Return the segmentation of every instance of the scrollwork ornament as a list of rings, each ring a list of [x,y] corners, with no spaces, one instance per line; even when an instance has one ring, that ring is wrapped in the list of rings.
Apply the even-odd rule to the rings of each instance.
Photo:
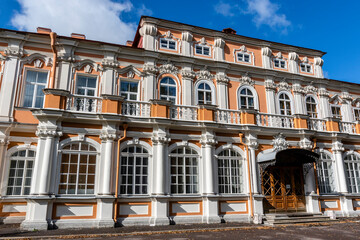
[[[275,136],[274,140],[272,142],[273,148],[275,151],[279,151],[284,150],[288,148],[289,144],[286,140],[283,134],[281,133],[279,133],[279,134]]]
[[[190,79],[194,79],[196,76],[195,72],[191,70],[185,70],[183,68],[180,72],[180,73],[182,76],[182,78]]]
[[[159,73],[161,74],[168,73],[173,74],[177,74],[179,72],[178,68],[171,63],[172,62],[168,62],[165,64],[160,66],[159,69]]]
[[[157,74],[159,70],[158,70],[157,66],[149,64],[144,64],[143,69],[144,74],[147,75],[155,75]]]
[[[209,72],[211,71],[208,71],[207,66],[204,66],[204,68],[200,70],[197,74],[197,77],[200,79],[210,79],[214,76]]]
[[[241,77],[240,81],[242,86],[243,85],[248,85],[253,86],[255,83],[254,79],[253,81],[252,78],[248,75],[250,74],[246,73]]]

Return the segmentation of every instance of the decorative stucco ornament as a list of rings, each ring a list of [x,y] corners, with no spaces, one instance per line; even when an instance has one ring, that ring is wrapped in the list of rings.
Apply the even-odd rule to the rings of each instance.
[[[273,148],[275,151],[279,151],[284,150],[288,148],[289,144],[286,140],[282,133],[279,133],[279,134],[275,136],[274,140],[272,142]]]

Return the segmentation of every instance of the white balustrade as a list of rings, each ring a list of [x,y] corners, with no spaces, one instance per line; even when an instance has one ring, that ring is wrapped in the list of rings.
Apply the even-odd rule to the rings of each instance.
[[[355,134],[356,134],[356,124],[351,122],[340,122],[339,125],[340,132],[344,133]]]
[[[102,102],[102,98],[90,96],[74,95],[68,97],[67,104],[67,110],[79,112],[93,113],[97,113],[101,112]]]
[[[184,106],[174,105],[170,107],[170,118],[173,119],[181,120],[196,121],[197,119],[197,112],[198,108],[197,107],[189,106]]]
[[[216,121],[220,123],[229,124],[241,124],[241,112],[239,111],[232,110],[218,109],[216,112]]]
[[[292,116],[288,116],[280,115],[269,114],[259,113],[257,116],[257,125],[260,126],[268,127],[283,128],[294,128],[294,120]]]
[[[138,101],[134,102],[130,101],[126,101],[122,103],[122,115],[126,116],[137,117],[150,117],[150,108],[151,104],[146,102],[140,102]]]
[[[321,131],[326,131],[326,120],[310,118],[308,121],[308,127],[310,130]]]

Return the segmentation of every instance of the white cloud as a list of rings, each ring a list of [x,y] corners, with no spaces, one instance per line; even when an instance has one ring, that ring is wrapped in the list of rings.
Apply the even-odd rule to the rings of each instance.
[[[21,7],[21,11],[15,13],[11,20],[13,26],[20,30],[31,31],[36,31],[36,27],[45,27],[50,28],[59,35],[64,35],[68,36],[72,33],[78,33],[85,34],[88,39],[124,44],[128,40],[133,40],[137,25],[134,23],[126,22],[121,19],[121,13],[130,11],[134,8],[131,2],[127,0],[121,3],[110,0],[17,0]]]
[[[149,16],[153,14],[152,10],[147,8],[146,7],[143,3],[141,6],[137,11],[137,12],[139,16],[146,15],[144,16]]]
[[[273,28],[281,28],[284,32],[291,24],[291,22],[287,19],[285,14],[282,14],[278,13],[279,7],[278,5],[273,3],[269,0],[246,0],[248,5],[246,13],[254,15],[253,20],[258,27],[261,25],[267,25]]]
[[[222,15],[226,17],[230,17],[234,16],[234,12],[233,14],[232,11],[233,7],[230,4],[222,2],[221,0],[220,2],[215,5],[214,8],[217,13]]]

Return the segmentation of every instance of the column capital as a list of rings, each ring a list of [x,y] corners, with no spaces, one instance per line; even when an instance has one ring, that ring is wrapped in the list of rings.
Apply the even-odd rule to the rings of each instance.
[[[180,72],[181,75],[184,80],[192,80],[196,77],[196,73],[194,71],[190,70],[188,70],[182,69]]]
[[[327,99],[330,95],[330,93],[325,89],[327,88],[322,87],[318,89],[318,93],[320,97],[327,97]]]
[[[266,91],[276,91],[277,86],[276,85],[274,81],[272,80],[274,79],[266,79],[265,82],[265,87]]]
[[[182,40],[187,42],[191,42],[193,39],[193,34],[191,32],[187,31],[186,31],[182,33]]]
[[[103,141],[113,141],[117,138],[117,134],[115,132],[103,131],[100,135],[100,139]]]
[[[151,139],[153,143],[153,144],[157,145],[158,144],[165,144],[171,141],[171,138],[170,138],[166,136],[160,136],[154,135]]]
[[[216,81],[218,84],[222,84],[226,85],[228,84],[230,80],[228,76],[225,74],[221,73],[217,73],[215,76]]]
[[[156,36],[157,32],[158,31],[157,26],[156,26],[153,24],[145,23],[139,30],[140,35],[143,36],[145,35]]]
[[[221,38],[216,38],[214,42],[214,45],[215,47],[224,48],[225,44],[225,41]]]
[[[38,127],[38,129],[35,134],[37,134],[35,135],[41,138],[49,138],[47,137],[51,138],[60,137],[64,134],[60,131],[55,130],[57,129],[39,129]]]
[[[143,66],[143,73],[146,75],[155,75],[157,74],[159,70],[157,66],[153,65],[154,64],[145,63]]]
[[[299,142],[299,147],[306,150],[311,150],[313,147],[313,142],[307,138],[306,137],[302,138]]]
[[[214,136],[215,135],[204,134],[201,136],[200,143],[201,145],[205,147],[208,146],[213,146],[217,144],[218,143]]]
[[[263,47],[261,50],[262,55],[270,57],[272,54],[272,50],[268,47]]]
[[[295,93],[299,94],[303,94],[305,93],[305,89],[298,83],[296,83],[292,85],[292,91]]]
[[[339,141],[333,141],[332,146],[332,150],[335,154],[339,153],[343,153],[341,152],[344,151],[344,149],[343,144]]]

